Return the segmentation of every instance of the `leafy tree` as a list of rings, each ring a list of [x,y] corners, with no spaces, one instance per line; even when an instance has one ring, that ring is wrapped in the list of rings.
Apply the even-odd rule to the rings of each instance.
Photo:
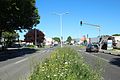
[[[58,42],[60,42],[60,38],[59,37],[55,37],[52,39]]]
[[[114,34],[111,36],[120,36],[120,34]]]
[[[72,40],[71,36],[70,35],[67,39],[67,43],[68,41],[69,43],[70,44]]]
[[[16,43],[16,39],[19,38],[19,34],[14,31],[12,32],[4,32],[3,31],[2,36],[4,39],[4,44],[7,46],[11,46],[15,41]]]
[[[39,22],[40,16],[38,14],[38,10],[35,6],[36,0],[0,0],[0,38],[2,33],[3,32],[8,31],[12,31],[17,30],[21,31],[21,29],[30,29],[34,26],[36,26]]]
[[[27,42],[33,42],[35,44],[35,39],[36,39],[36,42],[37,42],[37,46],[41,46],[41,44],[44,42],[44,39],[46,39],[44,38],[45,36],[45,34],[41,31],[37,29],[31,29],[31,30],[29,30],[26,34],[26,35],[23,36],[26,38],[23,40]],[[36,38],[35,38],[35,35],[36,35]],[[37,33],[35,34],[35,33]]]

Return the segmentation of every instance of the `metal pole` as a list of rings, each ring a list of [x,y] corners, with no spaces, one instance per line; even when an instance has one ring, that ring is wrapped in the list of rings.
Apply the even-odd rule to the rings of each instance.
[[[99,28],[99,38],[100,36],[100,26]]]
[[[100,36],[100,27],[101,26],[97,27],[99,34],[99,38]]]
[[[61,39],[61,48],[62,46],[63,39],[62,34],[62,15],[60,15],[60,27]]]
[[[86,23],[81,23],[86,25],[95,26],[99,31],[99,38],[100,36],[100,26],[98,25]]]
[[[37,41],[36,38],[37,40],[37,36],[36,27],[35,29],[35,45],[37,48]]]

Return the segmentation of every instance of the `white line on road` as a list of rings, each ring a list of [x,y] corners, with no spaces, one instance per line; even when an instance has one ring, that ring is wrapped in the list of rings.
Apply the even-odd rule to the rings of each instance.
[[[23,59],[18,61],[13,64],[17,64],[27,60],[29,58],[25,58]]]
[[[8,67],[12,67],[12,66],[20,63],[25,61],[29,59],[29,57],[27,58],[25,58],[16,62],[6,65],[2,67],[0,67],[0,71],[3,70],[4,70],[8,68]],[[44,50],[44,51],[41,52],[44,53],[48,50]],[[35,55],[33,56],[31,57],[33,57],[37,56]],[[37,53],[37,55],[38,55],[38,54]],[[3,69],[3,68],[4,68],[5,69]]]
[[[43,53],[47,51],[45,50],[41,52],[43,52]]]
[[[99,57],[95,55],[90,54],[92,56],[103,60],[107,62],[111,62],[109,60]],[[86,53],[88,54],[90,53]]]

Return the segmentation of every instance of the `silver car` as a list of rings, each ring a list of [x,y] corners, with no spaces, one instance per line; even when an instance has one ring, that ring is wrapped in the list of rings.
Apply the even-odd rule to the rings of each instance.
[[[99,52],[99,48],[97,44],[88,44],[86,47],[86,52]]]

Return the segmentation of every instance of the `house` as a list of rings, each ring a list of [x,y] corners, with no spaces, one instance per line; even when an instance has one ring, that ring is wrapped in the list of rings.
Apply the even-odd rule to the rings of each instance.
[[[53,44],[54,40],[51,38],[45,38],[45,45],[49,46]]]
[[[34,44],[35,45],[36,43],[37,46],[41,46],[41,42],[42,44],[43,42],[45,38],[44,39],[45,36],[43,32],[37,29],[33,29],[29,31],[28,31],[24,37],[25,37],[24,41],[27,43]]]

